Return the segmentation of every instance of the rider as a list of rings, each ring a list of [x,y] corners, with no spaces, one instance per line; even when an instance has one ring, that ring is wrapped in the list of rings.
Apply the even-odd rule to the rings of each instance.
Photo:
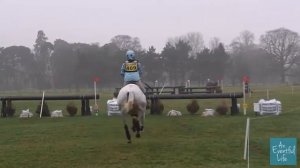
[[[144,86],[142,82],[141,81],[141,76],[142,72],[141,65],[135,58],[135,54],[134,51],[130,50],[129,49],[126,53],[127,62],[126,60],[125,63],[122,64],[121,70],[121,74],[124,78],[124,85],[131,83],[136,84],[139,86],[143,93],[146,91]]]

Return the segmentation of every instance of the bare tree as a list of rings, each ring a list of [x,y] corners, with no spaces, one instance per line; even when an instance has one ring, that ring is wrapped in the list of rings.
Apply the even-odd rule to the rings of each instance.
[[[190,56],[195,57],[197,53],[200,53],[204,48],[204,42],[202,34],[198,32],[191,32],[187,34],[186,35],[184,39],[184,41],[188,43],[191,48],[191,50],[189,54]]]
[[[230,50],[231,58],[230,62],[231,64],[228,69],[228,76],[233,84],[238,81],[239,82],[241,81],[242,77],[246,75],[250,77],[252,82],[258,82],[277,81],[278,71],[274,65],[274,61],[270,59],[269,54],[257,46],[254,42],[254,34],[247,30],[242,32],[234,39],[230,45]]]
[[[215,37],[211,39],[210,38],[209,46],[211,50],[218,48],[220,43],[220,39],[216,37]]]
[[[246,48],[250,48],[254,46],[254,40],[255,38],[253,33],[247,30],[246,30],[242,32],[241,32],[239,36],[233,40],[231,44],[230,45],[233,50],[243,49]]]
[[[190,32],[185,35],[184,35],[178,37],[170,38],[169,37],[168,42],[174,46],[180,41],[184,41],[182,42],[188,43],[191,49],[189,53],[189,57],[196,57],[197,53],[200,53],[204,48],[204,42],[202,34],[198,32]]]
[[[140,41],[138,37],[134,37],[134,38],[128,35],[118,35],[114,37],[111,40],[112,43],[116,44],[117,47],[122,50],[126,50],[130,49],[136,51],[141,51],[142,49],[142,45],[141,47]]]
[[[300,46],[299,48],[300,39],[298,33],[292,31],[284,28],[281,28],[269,31],[264,35],[262,35],[260,39],[261,43],[261,47],[267,52],[273,56],[272,58],[277,62],[280,69],[281,81],[283,84],[286,80],[286,77],[288,72],[295,64],[297,59],[300,55]]]
[[[251,32],[247,30],[244,31],[240,33],[239,41],[246,46],[250,46],[254,44],[254,38],[255,40],[254,36],[255,35]]]

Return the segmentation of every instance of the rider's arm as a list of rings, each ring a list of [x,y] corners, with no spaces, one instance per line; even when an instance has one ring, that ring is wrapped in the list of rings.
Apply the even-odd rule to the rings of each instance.
[[[121,69],[121,73],[120,71],[121,76],[124,76],[125,72],[125,64],[123,62]]]
[[[140,63],[138,63],[138,71],[141,76],[143,72],[142,70],[142,67]]]

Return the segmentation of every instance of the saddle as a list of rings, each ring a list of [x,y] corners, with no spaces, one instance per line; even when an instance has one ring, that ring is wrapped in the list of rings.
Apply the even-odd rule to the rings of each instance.
[[[129,81],[125,83],[127,84],[126,85],[130,84],[134,84],[137,85],[144,94],[146,97],[146,89],[141,88],[141,87],[138,83],[138,81]]]
[[[138,82],[136,81],[128,81],[127,80],[126,85],[129,84],[133,84],[138,85]]]

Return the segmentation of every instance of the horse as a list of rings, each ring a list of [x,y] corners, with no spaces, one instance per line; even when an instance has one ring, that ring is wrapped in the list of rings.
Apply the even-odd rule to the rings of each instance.
[[[120,108],[124,126],[125,132],[128,142],[129,143],[131,143],[131,137],[126,120],[126,116],[129,115],[132,117],[132,131],[136,133],[136,137],[139,138],[141,137],[140,132],[143,131],[144,127],[144,121],[146,110],[147,103],[145,94],[142,91],[136,84],[128,84],[121,88],[117,97],[117,101]]]

